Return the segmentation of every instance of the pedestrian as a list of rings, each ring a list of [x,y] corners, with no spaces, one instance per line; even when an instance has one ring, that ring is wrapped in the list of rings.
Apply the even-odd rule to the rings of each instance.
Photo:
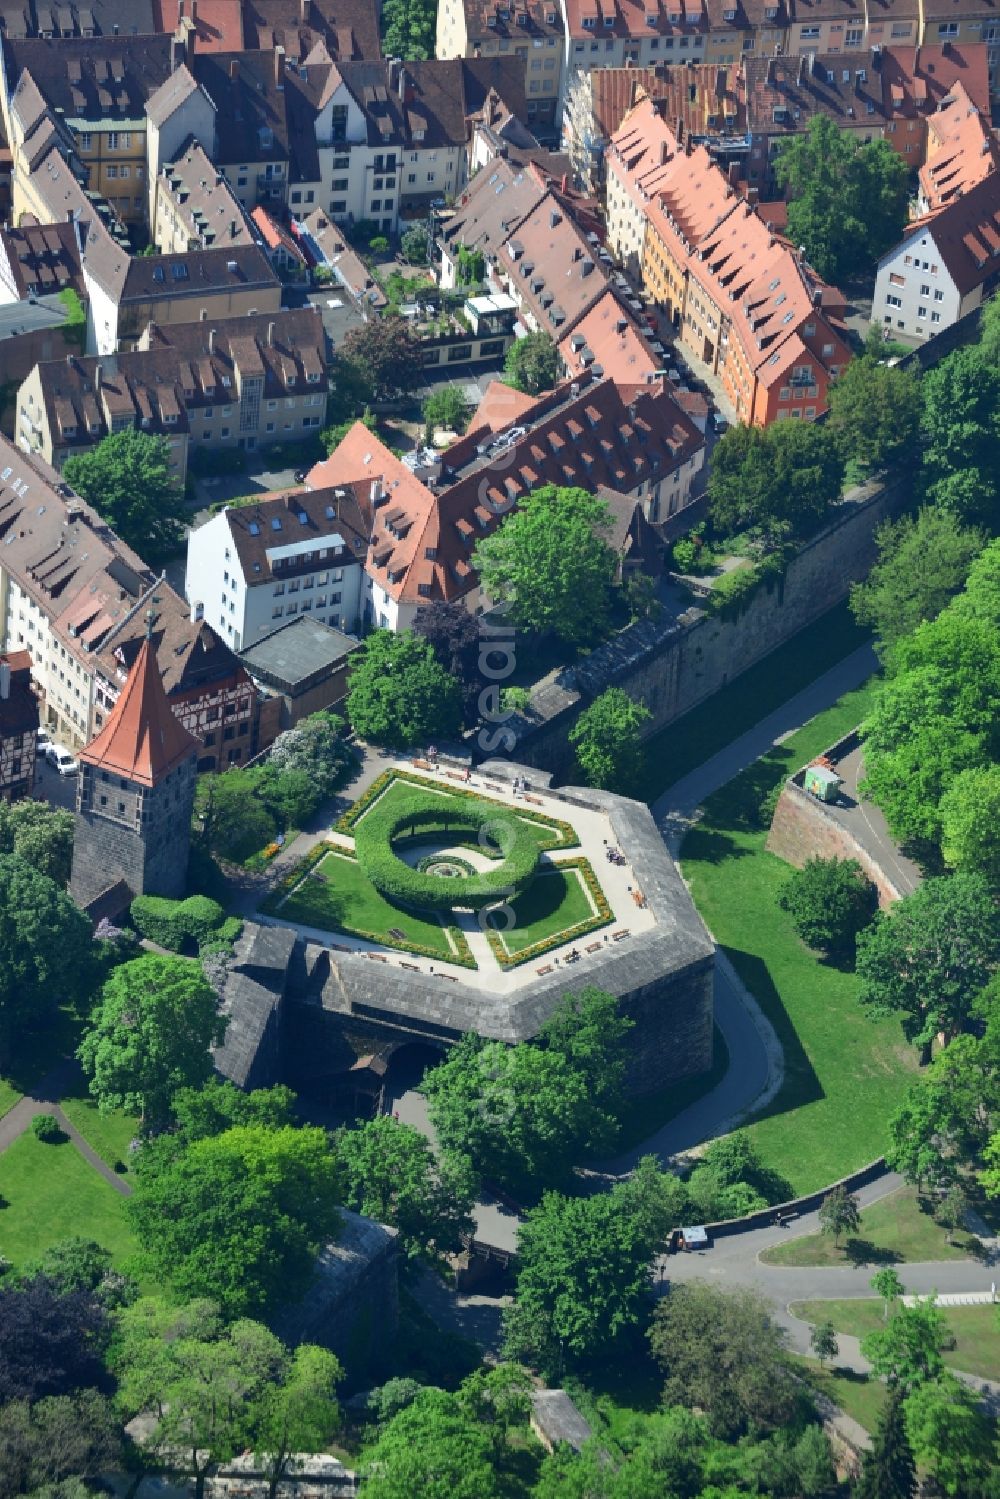
[[[468,784],[471,780],[471,768],[466,766],[464,777],[464,781]]]

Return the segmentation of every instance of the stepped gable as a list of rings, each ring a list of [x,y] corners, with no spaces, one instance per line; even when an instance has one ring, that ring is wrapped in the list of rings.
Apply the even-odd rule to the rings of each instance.
[[[199,743],[180,722],[171,709],[159,673],[151,640],[147,635],[125,685],[104,727],[78,756],[82,762],[150,787],[158,783],[176,767],[199,750]]]

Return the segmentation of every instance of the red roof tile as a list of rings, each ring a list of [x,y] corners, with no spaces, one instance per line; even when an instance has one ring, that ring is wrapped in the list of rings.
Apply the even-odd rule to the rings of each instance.
[[[148,638],[143,643],[131,673],[104,727],[79,755],[80,761],[149,786],[156,785],[175,768],[198,751],[200,743],[184,727],[171,709],[158,670],[155,653]]]

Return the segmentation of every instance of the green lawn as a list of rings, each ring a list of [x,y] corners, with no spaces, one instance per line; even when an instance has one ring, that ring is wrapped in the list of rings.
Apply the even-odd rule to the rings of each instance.
[[[470,798],[458,794],[460,788],[450,787],[445,783],[436,783],[423,778],[419,786],[402,775],[392,781],[383,793],[362,812],[354,826],[358,826],[376,806],[380,812],[393,807],[395,803],[413,802],[415,797],[424,792],[430,805],[439,797],[444,803],[460,804]],[[560,830],[533,818],[523,809],[523,804],[508,804],[497,798],[474,795],[474,799],[481,805],[496,806],[498,810],[513,814],[537,834],[540,846],[544,849],[558,848],[565,849],[578,844],[575,835],[563,843]],[[425,840],[436,831],[447,832],[450,838],[454,839],[454,827],[448,828],[443,821],[438,831],[430,823],[421,828],[420,839]],[[354,832],[350,828],[348,837]]]
[[[986,1379],[1000,1379],[1000,1313],[995,1305],[984,1305],[941,1308],[941,1313],[956,1345],[943,1353],[944,1361],[952,1367]],[[883,1302],[879,1299],[862,1299],[806,1301],[790,1304],[791,1313],[809,1322],[831,1321],[838,1332],[860,1338],[884,1325]]]
[[[441,958],[455,960],[444,926],[434,919],[425,919],[386,901],[369,881],[355,860],[330,852],[280,906],[277,911],[283,918],[330,931],[337,931],[381,941],[391,930],[401,931],[413,946],[430,949]]]
[[[0,1195],[8,1204],[0,1210],[0,1253],[17,1265],[38,1255],[53,1244],[69,1236],[89,1237],[106,1247],[119,1263],[136,1250],[136,1243],[124,1215],[125,1200],[107,1184],[68,1141],[57,1145],[42,1144],[29,1132],[18,1138],[0,1157]]]
[[[701,915],[776,1029],[785,1051],[785,1081],[780,1093],[750,1131],[767,1164],[787,1178],[795,1194],[814,1190],[879,1156],[885,1145],[885,1122],[914,1075],[917,1060],[895,1020],[873,1023],[857,1004],[855,975],[819,960],[796,936],[790,918],[777,906],[777,897],[791,870],[765,849],[758,808],[765,795],[791,772],[847,732],[864,716],[871,687],[851,692],[707,800],[703,819],[684,840],[682,867]]]
[[[930,1212],[914,1188],[906,1187],[863,1209],[860,1232],[837,1249],[831,1237],[818,1234],[793,1239],[762,1253],[760,1257],[765,1263],[792,1266],[811,1266],[868,1263],[932,1261],[967,1258],[969,1241],[974,1237],[964,1232],[955,1235],[955,1244],[948,1243],[943,1229],[934,1222]]]
[[[504,947],[512,954],[563,933],[591,919],[594,913],[578,871],[547,868],[539,871],[526,891],[511,903],[516,923],[500,933]]]
[[[824,1395],[870,1432],[875,1432],[878,1418],[886,1397],[886,1387],[881,1381],[848,1369],[841,1369],[836,1366],[823,1368],[814,1360],[796,1355],[789,1355],[796,1370],[814,1390]]]
[[[87,1098],[63,1098],[60,1104],[65,1114],[91,1148],[114,1170],[118,1162],[129,1163],[129,1143],[138,1134],[139,1122],[137,1117],[116,1112],[108,1115],[101,1114],[96,1104]]]
[[[0,1079],[0,1117],[7,1113],[19,1099],[23,1096],[21,1092],[5,1080]]]
[[[703,703],[675,721],[647,741],[646,769],[640,798],[652,802],[672,784],[708,759],[870,638],[867,632],[856,625],[845,601],[793,637]]]

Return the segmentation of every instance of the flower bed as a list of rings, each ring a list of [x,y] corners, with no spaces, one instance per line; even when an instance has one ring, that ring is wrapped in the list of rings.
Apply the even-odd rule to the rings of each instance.
[[[269,914],[275,914],[283,900],[298,883],[308,873],[331,851],[332,845],[320,841],[301,860],[285,872],[275,884],[260,905],[260,911]]]
[[[415,796],[402,804],[373,811],[355,830],[355,851],[365,875],[386,899],[420,911],[437,911],[455,906],[475,910],[513,897],[526,888],[535,874],[540,856],[539,844],[525,823],[507,810],[478,798],[453,806],[429,803],[426,797]],[[477,871],[451,888],[445,881],[407,865],[393,850],[393,839],[444,823],[445,831],[474,832],[486,837],[506,855],[492,871]]]
[[[538,958],[569,941],[575,941],[611,923],[615,917],[590,862],[586,857],[581,856],[561,862],[552,869],[556,871],[578,870],[596,907],[596,913],[585,921],[559,931],[540,941],[513,953],[506,949],[501,932],[486,929],[486,935],[489,946],[499,966],[506,970]]]
[[[407,782],[422,789],[459,800],[467,800],[492,807],[527,822],[537,828],[536,841],[543,850],[576,847],[579,842],[577,832],[571,823],[535,810],[508,809],[502,804],[466,787],[459,785],[446,785],[398,768],[392,768],[382,773],[341,817],[334,826],[335,831],[346,834],[352,834],[356,824],[394,781]],[[550,830],[550,836],[546,836],[543,830]]]

